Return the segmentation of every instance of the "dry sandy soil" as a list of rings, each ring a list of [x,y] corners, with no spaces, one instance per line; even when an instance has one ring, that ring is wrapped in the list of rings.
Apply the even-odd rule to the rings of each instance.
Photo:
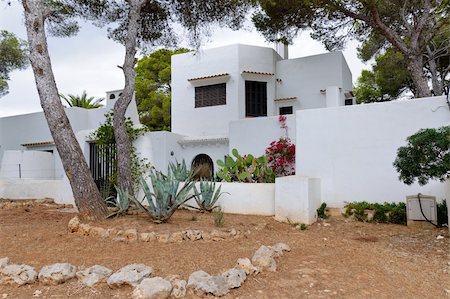
[[[211,274],[218,274],[234,266],[239,257],[251,257],[260,245],[271,245],[280,241],[289,244],[292,251],[277,259],[278,269],[277,273],[264,273],[249,277],[242,287],[232,290],[225,298],[432,298],[446,298],[450,289],[449,242],[447,231],[435,229],[426,230],[409,228],[405,226],[363,223],[340,217],[332,217],[325,222],[318,222],[301,232],[290,225],[277,222],[270,217],[245,216],[225,214],[225,228],[235,228],[242,231],[251,230],[245,237],[221,241],[186,241],[179,243],[138,242],[132,243],[115,242],[111,240],[73,234],[67,232],[67,224],[74,214],[50,207],[33,205],[28,207],[0,208],[0,257],[9,257],[12,262],[29,264],[38,269],[45,265],[58,262],[68,262],[78,266],[104,265],[114,270],[131,263],[143,263],[153,267],[158,277],[176,274],[185,279],[194,271],[203,270]],[[0,298],[32,298],[36,290],[41,291],[40,298],[128,298],[132,289],[110,290],[106,284],[91,288],[84,288],[75,280],[59,286],[46,286],[38,284],[19,287],[11,286],[0,286]],[[121,226],[159,232],[183,229],[214,229],[212,216],[189,211],[176,212],[170,224],[155,225],[146,218],[136,215],[97,223],[102,226]],[[445,239],[437,239],[437,235],[444,235]]]

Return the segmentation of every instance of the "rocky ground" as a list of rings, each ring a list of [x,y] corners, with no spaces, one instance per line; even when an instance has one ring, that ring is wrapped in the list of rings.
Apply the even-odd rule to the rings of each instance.
[[[277,272],[264,271],[256,275],[250,275],[240,288],[233,289],[223,298],[450,298],[450,263],[449,238],[446,230],[409,228],[405,226],[363,223],[340,217],[332,217],[324,222],[320,221],[304,230],[298,230],[294,226],[276,222],[270,217],[262,217],[235,215],[225,215],[225,230],[235,229],[243,234],[239,237],[204,241],[183,241],[168,243],[155,241],[145,242],[130,242],[70,233],[67,227],[69,221],[75,214],[50,204],[14,207],[0,206],[0,258],[7,257],[14,263],[22,263],[32,266],[38,271],[44,266],[56,263],[68,263],[86,268],[98,264],[116,271],[125,266],[133,263],[144,264],[153,268],[154,276],[167,277],[176,275],[185,281],[195,271],[203,270],[212,275],[220,274],[235,266],[238,259],[246,257],[251,258],[261,245],[270,245],[280,242],[288,244],[292,250],[277,258]],[[112,289],[105,283],[89,287],[82,285],[79,280],[74,279],[60,285],[51,286],[40,283],[18,287],[14,285],[0,285],[0,298],[128,298],[134,290],[130,287]],[[156,225],[140,215],[127,216],[123,218],[89,224],[101,227],[119,227],[123,229],[135,228],[139,231],[153,231],[159,234],[189,229],[208,231],[215,229],[211,215],[179,210],[169,224]],[[188,294],[187,298],[197,298],[195,294]]]

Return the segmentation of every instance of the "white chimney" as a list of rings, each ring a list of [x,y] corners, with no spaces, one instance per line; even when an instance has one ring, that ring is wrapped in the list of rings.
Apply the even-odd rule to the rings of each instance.
[[[289,59],[288,54],[288,44],[285,43],[281,41],[277,41],[275,45],[276,52],[280,55],[282,59]]]

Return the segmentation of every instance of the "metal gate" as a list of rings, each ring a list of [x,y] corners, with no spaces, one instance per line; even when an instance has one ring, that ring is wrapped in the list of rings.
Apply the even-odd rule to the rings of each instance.
[[[117,159],[116,154],[115,143],[106,144],[102,144],[90,143],[90,157],[89,164],[92,176],[103,198],[110,196],[116,196],[116,191],[114,185],[116,181],[117,171]]]

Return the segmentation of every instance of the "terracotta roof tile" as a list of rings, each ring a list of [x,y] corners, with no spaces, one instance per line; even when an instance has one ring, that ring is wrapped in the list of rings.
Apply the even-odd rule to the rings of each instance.
[[[267,72],[263,72],[253,71],[245,70],[241,72],[243,73],[241,74],[251,74],[264,75],[273,76],[276,74]]]
[[[207,76],[197,77],[188,79],[188,81],[193,81],[207,79],[215,78],[220,77],[229,76],[229,74],[227,73],[222,73],[220,74],[211,75]]]

